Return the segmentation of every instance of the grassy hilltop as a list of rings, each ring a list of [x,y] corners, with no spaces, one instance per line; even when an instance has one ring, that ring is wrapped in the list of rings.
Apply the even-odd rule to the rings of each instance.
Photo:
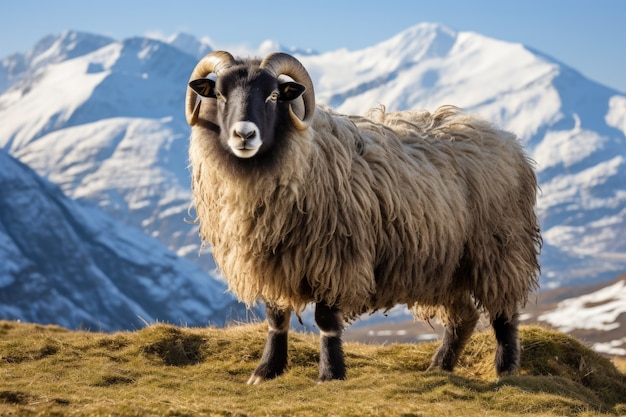
[[[71,331],[58,327],[0,321],[0,416],[74,415],[107,416],[213,416],[321,416],[325,415],[348,416],[567,416],[626,415],[626,376],[609,360],[593,352],[571,337],[538,327],[521,327],[523,349],[520,375],[497,380],[493,368],[494,341],[491,333],[476,333],[468,345],[455,373],[425,372],[437,343],[378,346],[350,343],[345,345],[348,380],[316,384],[318,344],[316,335],[291,332],[290,338],[290,369],[281,377],[258,386],[246,386],[246,381],[260,357],[265,339],[266,326],[262,324],[236,326],[224,329],[208,328],[183,328],[159,324],[137,331],[111,334]]]

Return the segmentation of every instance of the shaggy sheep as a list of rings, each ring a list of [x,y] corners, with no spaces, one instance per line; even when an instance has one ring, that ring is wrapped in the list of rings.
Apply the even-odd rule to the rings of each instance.
[[[390,309],[398,304],[406,304],[419,319],[437,318],[446,326],[442,343],[432,360],[431,368],[452,370],[479,317],[479,310],[489,314],[497,342],[495,365],[498,376],[514,372],[519,363],[518,311],[538,284],[538,256],[541,240],[534,208],[537,186],[533,169],[515,136],[448,105],[430,113],[421,110],[386,113],[383,108],[372,110],[366,117],[344,116],[316,106],[313,85],[305,68],[294,57],[276,52],[262,60],[236,59],[226,52],[213,52],[200,61],[191,76],[186,99],[186,118],[191,127],[190,154],[193,196],[201,238],[211,244],[216,262],[228,281],[229,287],[245,303],[265,301],[269,328],[263,357],[248,382],[255,384],[282,374],[287,367],[287,336],[291,311],[301,312],[308,303],[316,303],[315,319],[320,331],[319,381],[346,378],[341,337],[344,323],[366,312]],[[298,114],[290,106],[298,102],[305,109]],[[280,81],[278,77],[290,76],[293,81]]]

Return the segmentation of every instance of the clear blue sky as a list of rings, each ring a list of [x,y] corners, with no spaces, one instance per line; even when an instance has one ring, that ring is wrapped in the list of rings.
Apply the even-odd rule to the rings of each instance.
[[[453,1],[449,0],[362,0],[358,1],[298,0],[287,1],[211,0],[199,1],[124,0],[79,1],[75,0],[14,0],[0,3],[0,59],[14,52],[25,52],[44,36],[70,29],[91,32],[121,39],[132,36],[159,33],[165,36],[178,32],[186,32],[201,37],[209,37],[216,46],[224,48],[230,45],[245,44],[256,47],[264,40],[271,39],[286,45],[314,49],[321,52],[342,48],[359,49],[387,39],[399,32],[420,22],[440,23],[458,31],[472,31],[503,40],[522,43],[539,50],[575,68],[588,77],[626,93],[626,0],[526,0],[522,1],[496,0]]]

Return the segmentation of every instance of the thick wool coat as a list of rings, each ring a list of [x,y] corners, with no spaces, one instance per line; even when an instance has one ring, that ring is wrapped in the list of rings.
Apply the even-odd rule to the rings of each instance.
[[[439,317],[444,323],[454,319],[452,305],[466,303],[469,298],[495,318],[499,313],[511,318],[538,285],[540,236],[534,208],[538,188],[533,168],[516,137],[475,116],[465,114],[448,105],[431,113],[424,111],[385,112],[385,108],[373,109],[365,117],[343,116],[318,106],[313,124],[303,132],[294,131],[289,141],[280,145],[278,161],[266,169],[234,169],[231,156],[219,144],[214,131],[201,124],[193,126],[190,147],[193,199],[202,240],[211,245],[213,255],[231,290],[244,302],[268,301],[280,307],[301,311],[307,303],[324,301],[341,309],[348,320],[368,311],[389,309],[398,304],[406,304],[420,318]]]

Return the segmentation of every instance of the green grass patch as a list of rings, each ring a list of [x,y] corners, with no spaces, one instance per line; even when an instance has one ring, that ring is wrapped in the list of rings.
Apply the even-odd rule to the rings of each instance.
[[[454,373],[426,371],[436,343],[377,346],[354,343],[345,344],[348,380],[317,384],[318,339],[316,335],[291,332],[290,337],[290,366],[284,376],[257,386],[246,386],[246,381],[262,354],[266,333],[265,324],[235,326],[228,328],[184,328],[160,324],[137,331],[108,334],[71,331],[58,327],[0,321],[0,416],[37,416],[42,415],[79,416],[214,416],[435,416],[567,416],[626,415],[626,376],[609,360],[595,353],[571,337],[539,327],[522,327],[521,334],[523,350],[519,375],[498,379],[493,369],[494,341],[491,333],[478,333],[473,336]]]

